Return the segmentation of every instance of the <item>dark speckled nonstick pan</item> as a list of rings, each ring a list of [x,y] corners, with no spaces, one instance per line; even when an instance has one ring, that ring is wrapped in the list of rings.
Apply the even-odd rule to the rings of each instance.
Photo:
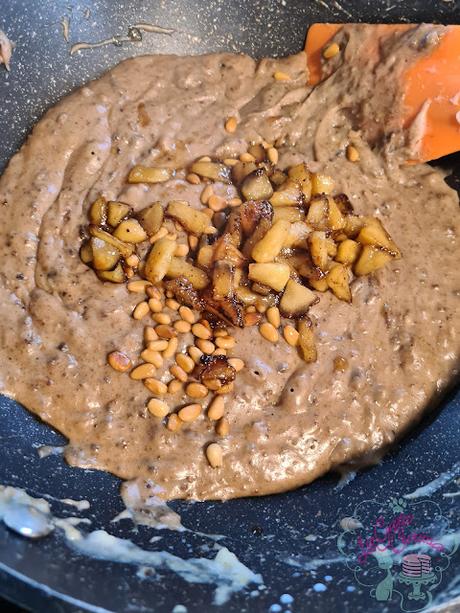
[[[439,605],[453,601],[460,596],[460,557],[451,534],[459,530],[459,487],[460,431],[459,420],[460,394],[457,387],[433,413],[378,465],[342,482],[330,475],[292,493],[220,503],[171,503],[182,516],[184,524],[201,533],[227,535],[223,542],[246,566],[263,575],[265,590],[247,589],[235,594],[220,611],[382,612],[423,610],[428,604]],[[210,0],[206,2],[187,0],[0,0],[0,27],[17,43],[10,75],[0,69],[0,169],[7,163],[45,109],[74,88],[95,77],[129,56],[150,53],[195,54],[214,51],[246,52],[256,57],[289,54],[301,50],[307,26],[315,21],[424,22],[460,23],[460,6],[457,0],[264,0]],[[22,538],[0,525],[0,595],[32,611],[55,612],[108,610],[117,612],[170,611],[180,603],[190,612],[214,611],[212,586],[189,583],[167,570],[141,580],[135,567],[84,557],[69,549],[58,532],[36,543]],[[92,528],[104,528],[145,548],[161,548],[184,558],[210,555],[208,539],[195,533],[181,534],[163,531],[159,543],[149,543],[153,531],[142,527],[133,532],[132,522],[109,523],[123,508],[119,493],[119,480],[109,474],[70,468],[58,454],[40,460],[35,448],[44,444],[57,445],[65,443],[61,435],[39,422],[18,404],[0,396],[0,482],[27,489],[31,495],[90,500]],[[400,567],[392,567],[383,558],[370,566],[348,564],[343,535],[351,525],[342,519],[356,515],[364,525],[373,527],[382,509],[387,513],[412,515],[411,535],[435,530],[445,552],[432,560],[437,584],[409,581]],[[66,15],[70,20],[70,41],[94,41],[126,33],[130,24],[147,21],[177,30],[172,36],[145,34],[143,44],[105,47],[69,57],[69,45],[63,40],[61,21]],[[453,183],[460,183],[459,157],[455,155],[441,162],[454,170]],[[62,515],[76,512],[53,501],[53,510]],[[412,498],[403,495],[416,491]]]

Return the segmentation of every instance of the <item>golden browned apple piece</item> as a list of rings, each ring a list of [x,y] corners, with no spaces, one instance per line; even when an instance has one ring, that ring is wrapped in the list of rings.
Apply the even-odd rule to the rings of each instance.
[[[164,211],[163,207],[160,202],[154,202],[154,203],[145,208],[140,211],[137,215],[139,222],[149,236],[155,235],[160,229],[162,225],[164,217]]]
[[[309,289],[295,280],[290,279],[287,284],[283,295],[280,302],[280,309],[283,315],[290,318],[297,318],[305,315],[310,307],[314,304],[319,301],[319,298]]]
[[[92,260],[92,264],[95,269],[103,271],[112,270],[118,262],[120,258],[120,252],[112,245],[96,237],[92,237],[91,240]]]
[[[126,243],[109,233],[99,228],[94,225],[89,225],[89,233],[94,237],[98,238],[115,247],[120,253],[125,259],[134,253],[134,248],[132,244]]]
[[[153,167],[148,167],[140,165],[136,165],[130,172],[128,176],[128,183],[160,183],[168,181],[174,174],[173,170],[167,168]]]
[[[159,282],[166,276],[177,246],[176,242],[165,237],[156,241],[149,254],[145,263],[144,274],[146,278],[154,284]]]
[[[107,220],[110,226],[117,227],[123,219],[129,215],[132,211],[131,207],[127,204],[120,202],[113,201],[109,201],[107,205]]]
[[[338,263],[334,263],[328,272],[326,278],[328,285],[336,297],[343,301],[350,302],[352,301],[352,297],[349,282],[349,269],[343,265]]]
[[[278,292],[283,290],[290,276],[290,269],[288,265],[283,263],[253,263],[249,265],[249,270],[248,277],[252,280],[267,286]]]
[[[246,200],[265,200],[270,198],[273,193],[273,188],[267,175],[263,169],[259,168],[246,176],[241,185],[241,192]]]
[[[106,224],[107,218],[107,200],[103,197],[99,197],[94,201],[89,210],[89,218],[91,223],[98,226]]]
[[[148,238],[146,232],[137,220],[137,219],[132,218],[123,221],[117,226],[113,233],[113,236],[126,243],[137,244],[142,242]]]
[[[184,277],[189,280],[192,286],[196,289],[204,289],[209,283],[209,279],[206,273],[201,269],[192,265],[184,259],[179,257],[173,257],[169,265],[166,275],[167,277],[172,278]]]
[[[193,208],[185,201],[174,200],[176,201],[170,201],[166,210],[166,214],[178,221],[187,231],[196,235],[205,234],[212,234],[216,232],[216,228],[212,226],[210,219],[204,212]]]

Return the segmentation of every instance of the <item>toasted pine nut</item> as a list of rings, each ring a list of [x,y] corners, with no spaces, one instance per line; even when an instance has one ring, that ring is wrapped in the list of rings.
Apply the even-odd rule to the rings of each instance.
[[[246,312],[248,313],[252,313],[256,312],[256,307],[254,305],[250,305],[246,307]]]
[[[140,356],[144,361],[153,364],[157,368],[161,367],[163,363],[163,358],[159,352],[149,349],[145,349]]]
[[[338,44],[334,42],[335,43],[333,43],[329,45],[324,49],[322,54],[325,59],[330,59],[334,57],[340,52],[340,48]]]
[[[237,121],[236,117],[232,116],[226,120],[225,125],[225,130],[230,133],[234,133],[236,131],[237,125]]]
[[[182,383],[176,379],[174,379],[169,382],[168,387],[168,393],[171,394],[176,394],[180,391],[182,387]]]
[[[174,255],[177,257],[184,257],[188,254],[189,250],[189,246],[183,243],[181,243],[177,245]]]
[[[218,422],[215,429],[218,436],[223,437],[227,436],[229,433],[229,429],[230,429],[228,420],[224,418],[223,418],[218,421]]]
[[[189,173],[188,175],[187,173],[186,179],[189,183],[197,185],[201,182],[200,178],[197,174],[193,173]]]
[[[145,293],[146,287],[150,285],[151,285],[149,281],[141,280],[138,280],[134,281],[130,281],[127,285],[128,292],[129,291],[135,293]]]
[[[190,249],[196,249],[196,248],[198,244],[198,239],[197,237],[193,235],[189,235],[188,238]]]
[[[228,201],[229,206],[234,207],[240,206],[242,204],[242,200],[240,198],[236,197],[231,199]]]
[[[200,319],[198,323],[202,324],[208,331],[212,333],[212,329],[210,324],[208,320],[203,318],[201,319]]]
[[[226,208],[227,204],[225,199],[221,197],[214,194],[212,194],[209,199],[207,204],[210,209],[215,212],[218,212]]]
[[[283,331],[283,335],[285,339],[288,344],[294,347],[298,344],[299,334],[299,333],[294,327],[290,325],[286,325]]]
[[[277,149],[273,147],[270,147],[267,152],[267,155],[270,162],[275,165],[278,163],[279,155]]]
[[[119,372],[126,372],[132,367],[132,363],[129,357],[125,353],[118,351],[114,351],[109,353],[107,357],[108,364],[115,370]]]
[[[198,347],[194,346],[189,346],[187,350],[192,359],[194,360],[195,364],[199,364],[202,354],[203,356],[203,353]]]
[[[227,394],[233,391],[234,387],[234,383],[233,381],[231,382],[226,384],[217,389],[216,392],[218,394],[223,394],[221,395]]]
[[[147,349],[153,351],[160,352],[165,350],[168,346],[168,341],[164,339],[160,339],[162,340],[157,340],[149,342],[147,345]]]
[[[357,162],[360,158],[359,151],[352,145],[348,145],[346,151],[346,155],[347,159],[351,162]]]
[[[249,312],[244,314],[244,325],[247,326],[252,326],[256,325],[260,322],[261,316],[258,312]]]
[[[182,333],[187,333],[191,331],[191,324],[183,320],[177,320],[173,325],[177,332]]]
[[[255,159],[253,155],[247,152],[243,152],[239,157],[239,160],[242,162],[255,162]]]
[[[266,316],[268,320],[275,328],[279,327],[281,322],[280,313],[278,307],[273,306],[268,308],[266,312]]]
[[[160,324],[162,324],[169,325],[171,322],[171,318],[168,314],[164,313],[155,313],[152,315],[152,319],[156,322]]]
[[[163,305],[161,301],[159,299],[155,298],[150,298],[148,302],[148,305],[150,309],[153,313],[160,313],[163,309]]]
[[[174,337],[169,340],[168,347],[163,352],[163,357],[167,359],[173,357],[177,351],[178,345],[178,337]]]
[[[163,297],[160,291],[157,287],[150,285],[146,287],[146,292],[149,298],[153,298],[159,300]]]
[[[154,328],[150,326],[146,326],[144,329],[144,341],[147,343],[154,341],[158,339],[158,336]]]
[[[161,418],[165,417],[169,413],[170,409],[168,405],[162,400],[156,398],[152,398],[147,402],[147,407],[150,413],[156,417]]]
[[[259,329],[260,334],[267,340],[270,342],[276,343],[279,339],[279,335],[277,330],[272,324],[268,322],[263,322],[265,323],[260,324]]]
[[[236,343],[235,338],[231,336],[227,336],[225,337],[219,337],[215,339],[215,345],[220,348],[225,349],[229,349],[234,347]]]
[[[155,330],[160,338],[166,339],[170,340],[169,339],[173,338],[178,335],[177,334],[176,330],[171,326],[166,324],[161,324],[156,326]]]
[[[213,351],[212,355],[222,355],[226,356],[227,354],[227,350],[224,348],[217,348]]]
[[[212,220],[214,213],[214,211],[213,210],[209,208],[205,208],[202,212],[204,213]],[[212,226],[207,227],[210,231],[211,234],[212,232]]]
[[[203,339],[198,339],[196,342],[197,347],[204,353],[208,355],[210,355],[214,352],[215,348],[215,346],[211,341]]]
[[[150,237],[149,242],[153,244],[154,243],[158,240],[167,236],[168,232],[167,228],[163,227],[159,228],[161,229],[156,233]]]
[[[291,78],[287,73],[280,71],[276,71],[273,76],[274,76],[275,80],[280,81],[286,81],[291,80]]]
[[[201,157],[197,160],[200,162],[211,162],[211,157],[207,155]]]
[[[192,325],[192,332],[197,338],[207,340],[211,338],[212,334],[207,328],[206,326],[201,323],[196,323]]]
[[[265,313],[267,310],[267,305],[264,303],[260,301],[258,301],[255,306],[256,306],[256,311],[259,313]]]
[[[217,468],[223,466],[223,452],[221,446],[216,443],[211,443],[206,449],[206,456],[209,463],[213,468]]]
[[[230,358],[229,357],[228,362],[235,370],[237,372],[241,371],[244,368],[245,364],[243,360],[239,358]]]
[[[180,419],[184,422],[192,422],[196,420],[199,416],[202,408],[200,404],[194,404],[186,405],[178,411],[178,415]]]
[[[186,388],[186,393],[189,397],[197,399],[201,399],[206,397],[208,393],[208,389],[203,385],[199,383],[194,382],[188,384]]]
[[[182,382],[186,382],[188,378],[187,374],[181,367],[176,364],[173,364],[169,369],[169,371],[173,377],[177,379]]]
[[[225,399],[221,396],[216,396],[209,405],[207,415],[210,420],[216,421],[223,417],[225,410]]]
[[[182,319],[191,324],[194,324],[196,320],[195,314],[193,312],[189,307],[185,306],[181,306],[179,309],[179,315],[180,315]]]
[[[165,303],[165,304],[169,309],[176,310],[176,311],[179,309],[180,303],[175,300],[176,299],[168,298]]]
[[[200,196],[200,200],[202,204],[206,205],[207,204],[210,197],[213,193],[213,188],[211,184],[208,184],[203,190]]]
[[[229,335],[228,330],[224,329],[216,329],[214,332],[214,337],[216,338],[221,337],[225,337]]]
[[[130,373],[130,377],[135,380],[147,379],[154,376],[156,371],[156,367],[150,363],[143,363],[133,369]]]
[[[127,278],[129,279],[133,277],[134,276],[134,272],[132,268],[128,267],[126,267],[124,271]]]
[[[205,384],[208,389],[212,391],[216,391],[220,389],[222,385],[221,381],[218,379],[205,379]]]
[[[143,382],[147,389],[157,396],[164,396],[167,392],[167,387],[164,383],[157,379],[149,377],[144,380]]]
[[[167,429],[173,432],[174,432],[178,431],[181,427],[183,422],[180,419],[176,413],[174,413],[169,416],[167,423]]]
[[[128,266],[135,268],[139,265],[140,259],[136,254],[131,254],[131,255],[127,257],[125,261]]]
[[[189,373],[193,371],[195,367],[195,363],[193,359],[189,356],[183,353],[177,353],[175,357],[176,363],[187,373]]]
[[[237,158],[225,158],[224,160],[224,164],[231,167],[236,165],[239,161]]]
[[[132,315],[134,319],[139,320],[146,316],[149,312],[149,307],[148,302],[145,301],[138,303],[134,309]]]

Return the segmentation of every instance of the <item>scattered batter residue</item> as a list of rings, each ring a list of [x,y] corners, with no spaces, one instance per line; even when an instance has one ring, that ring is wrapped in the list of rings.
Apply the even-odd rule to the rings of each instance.
[[[452,468],[444,472],[437,478],[425,485],[420,487],[408,494],[404,495],[404,498],[409,499],[414,499],[431,495],[440,489],[445,485],[460,475],[460,462],[456,462],[452,467]]]
[[[44,445],[40,445],[37,449],[38,456],[42,459],[50,456],[57,455],[61,455],[64,453],[65,447],[63,446]]]
[[[65,16],[64,16],[61,21],[62,30],[62,34],[65,41],[69,42],[70,25],[70,21],[69,17]]]
[[[85,49],[92,49],[106,46],[112,44],[116,46],[120,46],[124,43],[142,42],[142,31],[152,33],[168,35],[172,35],[175,30],[170,28],[165,28],[154,24],[144,23],[140,23],[130,26],[126,36],[113,36],[107,39],[106,39],[92,43],[88,42],[78,42],[73,45],[70,50],[70,55]]]
[[[23,489],[0,485],[0,520],[13,530],[26,536],[20,525],[16,525],[10,521],[12,517],[18,516],[17,509],[21,509],[21,521],[30,517],[31,525],[42,529],[45,535],[58,528],[64,532],[66,543],[79,553],[98,559],[137,566],[147,567],[156,570],[170,570],[189,583],[214,585],[215,589],[213,602],[217,605],[225,604],[233,594],[242,590],[251,584],[262,585],[263,581],[262,576],[248,568],[230,551],[225,547],[215,546],[218,550],[214,558],[194,558],[184,559],[165,551],[146,551],[129,540],[116,537],[103,530],[97,530],[85,533],[78,529],[77,524],[90,523],[90,519],[73,517],[60,518],[52,514],[49,502],[43,498],[33,498]]]

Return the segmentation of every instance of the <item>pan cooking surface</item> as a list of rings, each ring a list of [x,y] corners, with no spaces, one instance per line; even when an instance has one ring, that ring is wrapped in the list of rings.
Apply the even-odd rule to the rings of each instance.
[[[416,517],[412,532],[420,533],[434,526],[447,554],[451,543],[446,535],[459,529],[458,462],[460,456],[459,391],[448,396],[440,409],[431,415],[377,466],[359,474],[347,484],[330,475],[296,492],[263,498],[214,503],[171,503],[186,525],[197,532],[186,535],[141,527],[134,533],[131,521],[109,522],[124,508],[118,493],[119,481],[108,474],[69,468],[58,454],[39,460],[36,448],[41,445],[63,445],[64,439],[13,402],[0,396],[0,482],[27,489],[30,495],[89,500],[92,508],[81,515],[92,519],[92,529],[104,528],[145,548],[160,548],[185,558],[216,555],[211,540],[197,533],[227,535],[223,543],[255,572],[262,573],[266,589],[236,593],[220,611],[383,611],[400,611],[403,605],[419,611],[428,601],[401,600],[396,591],[404,592],[404,577],[394,580],[391,600],[379,582],[385,575],[385,563],[374,560],[374,570],[365,577],[347,566],[340,536],[348,525],[343,519],[354,515],[358,504],[361,521],[372,528],[378,516],[377,507]],[[301,50],[307,25],[315,21],[421,21],[460,22],[460,9],[456,1],[408,2],[403,0],[338,2],[274,0],[246,2],[212,1],[207,4],[183,0],[173,2],[48,0],[38,3],[31,0],[13,0],[1,4],[0,27],[17,43],[10,75],[0,70],[0,169],[4,166],[44,110],[69,91],[103,72],[125,58],[146,53],[194,54],[215,51],[245,52],[255,56],[284,55]],[[217,609],[212,603],[213,586],[188,583],[169,572],[140,580],[135,567],[86,558],[71,551],[56,533],[39,542],[27,541],[8,531],[2,524],[0,528],[0,594],[37,611],[109,610],[114,611],[170,611],[180,603],[190,612]],[[142,44],[113,45],[69,56],[70,45],[62,38],[62,18],[70,19],[70,42],[96,41],[116,35],[126,35],[129,26],[144,21],[177,30],[172,36],[145,33]],[[459,581],[460,557],[458,552],[443,560],[440,584],[431,594],[437,605],[460,596]],[[52,500],[53,510],[59,515],[78,514],[75,509]],[[445,163],[459,169],[459,156],[451,156]],[[414,504],[427,500],[423,512],[418,516]],[[153,534],[162,538],[157,544],[148,544]],[[430,488],[417,492],[417,488],[430,483]]]

